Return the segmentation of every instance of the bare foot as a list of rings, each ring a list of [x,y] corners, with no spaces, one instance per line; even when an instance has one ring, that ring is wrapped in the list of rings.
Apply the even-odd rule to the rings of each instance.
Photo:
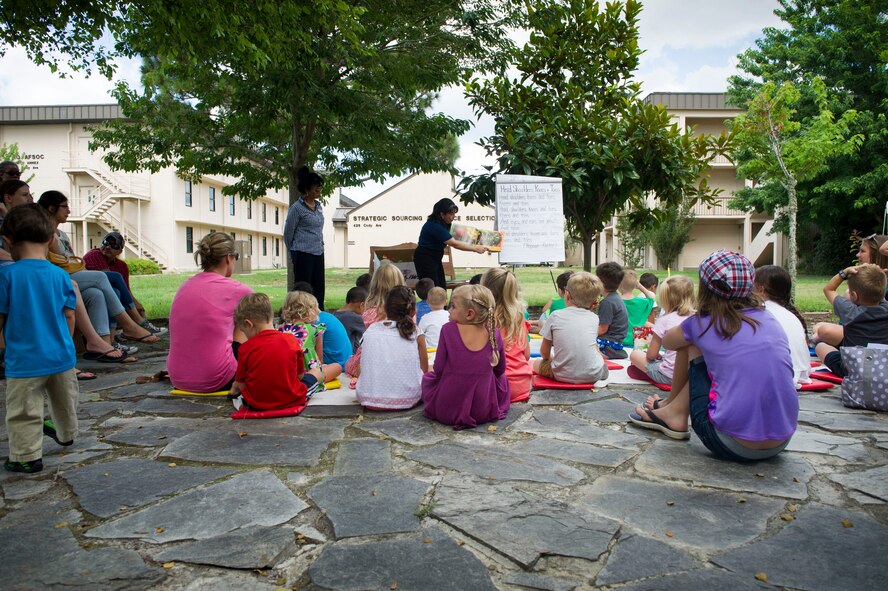
[[[103,354],[109,358],[118,359],[123,356],[123,352],[112,347],[110,351],[108,349],[110,346],[106,344],[104,348],[100,348],[99,350],[94,349],[90,349],[88,344],[86,347],[87,352],[99,354]]]
[[[662,400],[658,394],[653,394],[647,398],[643,406],[645,409],[649,409],[653,410],[662,406]]]

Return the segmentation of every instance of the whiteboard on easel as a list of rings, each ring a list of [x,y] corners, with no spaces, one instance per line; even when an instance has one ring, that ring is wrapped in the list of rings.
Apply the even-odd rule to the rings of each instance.
[[[496,175],[496,209],[497,229],[504,232],[504,243],[499,258],[500,263],[534,264],[560,262],[565,260],[564,236],[564,222],[561,179],[535,176],[509,175]]]

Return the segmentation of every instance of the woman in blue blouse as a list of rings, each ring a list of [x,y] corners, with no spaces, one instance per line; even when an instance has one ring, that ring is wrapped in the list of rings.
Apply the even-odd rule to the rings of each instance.
[[[293,265],[295,282],[304,281],[310,283],[322,311],[324,308],[325,282],[323,227],[324,223],[323,210],[319,200],[323,183],[323,177],[303,166],[297,173],[297,188],[302,195],[290,207],[287,214],[283,235],[285,247],[289,250]]]
[[[414,253],[414,262],[418,279],[428,278],[432,279],[437,287],[446,288],[446,279],[442,262],[445,248],[448,245],[455,249],[480,253],[488,251],[485,246],[467,244],[456,240],[450,235],[450,227],[458,210],[457,206],[450,198],[442,198],[435,204],[432,212],[423,226],[420,233],[417,247]]]

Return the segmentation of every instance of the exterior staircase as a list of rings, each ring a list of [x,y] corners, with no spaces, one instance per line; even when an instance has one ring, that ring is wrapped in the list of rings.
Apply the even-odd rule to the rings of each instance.
[[[115,172],[110,170],[96,154],[71,154],[64,171],[74,179],[79,175],[86,175],[98,183],[98,191],[85,196],[77,195],[71,199],[71,213],[69,220],[73,222],[90,222],[98,225],[107,232],[114,231],[119,232],[124,238],[128,246],[142,257],[153,261],[163,270],[167,269],[168,256],[164,250],[145,236],[143,231],[140,241],[138,229],[115,214],[112,209],[122,200],[137,201],[150,201],[150,182],[147,176]]]

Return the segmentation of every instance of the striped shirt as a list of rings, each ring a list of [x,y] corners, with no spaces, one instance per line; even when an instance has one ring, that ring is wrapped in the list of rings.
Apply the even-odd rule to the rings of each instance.
[[[324,219],[323,214],[323,209],[319,201],[315,202],[314,211],[305,205],[304,197],[300,197],[297,201],[290,206],[285,224],[283,237],[284,243],[290,251],[298,251],[320,256],[324,253],[323,230]]]

